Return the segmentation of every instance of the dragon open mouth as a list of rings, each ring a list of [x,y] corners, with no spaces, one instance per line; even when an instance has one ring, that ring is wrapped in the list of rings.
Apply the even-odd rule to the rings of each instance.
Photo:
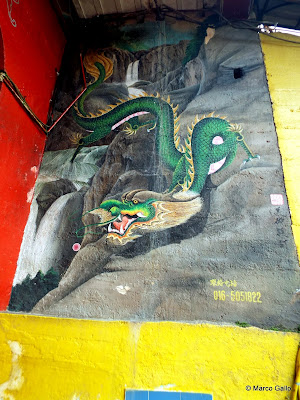
[[[184,223],[194,215],[200,212],[202,208],[202,202],[199,196],[192,192],[185,192],[183,197],[181,192],[173,194],[169,193],[163,194],[140,189],[125,193],[122,197],[122,201],[112,199],[106,200],[100,204],[100,206],[85,213],[94,214],[101,220],[89,225],[107,226],[107,238],[115,240],[122,245],[143,235],[148,232],[161,231]]]
[[[112,222],[108,225],[108,233],[112,233],[112,232],[116,233],[121,236],[123,236],[127,231],[132,224],[139,218],[145,218],[145,215],[141,212],[136,213],[138,214],[132,215],[124,214],[120,214],[116,220]]]

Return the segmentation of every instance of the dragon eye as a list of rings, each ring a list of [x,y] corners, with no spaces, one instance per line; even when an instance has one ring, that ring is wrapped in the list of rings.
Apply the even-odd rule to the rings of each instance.
[[[138,204],[138,200],[133,200],[133,202],[132,200],[133,204]]]

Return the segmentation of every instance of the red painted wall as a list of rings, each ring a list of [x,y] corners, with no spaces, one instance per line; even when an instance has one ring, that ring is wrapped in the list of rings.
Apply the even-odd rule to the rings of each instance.
[[[46,136],[32,121],[17,102],[6,86],[2,83],[0,87],[0,310],[5,310],[8,304],[23,234],[29,212],[32,194],[45,143]],[[59,68],[64,48],[65,40],[53,10],[47,0],[40,0],[20,1],[19,5],[15,0],[9,0],[2,4],[0,15],[0,26],[2,38],[3,50],[0,42],[0,69],[4,69],[16,84],[33,110],[42,121],[46,122],[49,105],[56,79],[56,72]]]

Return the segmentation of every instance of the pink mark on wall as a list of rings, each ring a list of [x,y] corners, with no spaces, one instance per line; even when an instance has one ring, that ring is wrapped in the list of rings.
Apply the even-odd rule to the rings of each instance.
[[[283,205],[284,203],[284,199],[282,194],[270,194],[271,204],[274,205]]]
[[[80,250],[81,246],[79,243],[75,243],[75,245],[74,243],[72,247],[73,251],[75,251],[76,252]]]

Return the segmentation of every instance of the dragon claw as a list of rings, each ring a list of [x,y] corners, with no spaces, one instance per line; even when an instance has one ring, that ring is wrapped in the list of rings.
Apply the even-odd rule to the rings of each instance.
[[[80,141],[82,138],[82,134],[80,133],[75,133],[71,136],[70,141],[73,145],[79,145]]]
[[[260,155],[256,154],[256,155],[248,157],[247,159],[244,159],[241,165],[240,169],[242,169],[243,166],[248,162],[252,161],[253,159],[257,159],[259,160],[261,158]]]
[[[137,133],[137,130],[133,129],[129,123],[128,126],[123,130],[125,134],[127,134],[129,136],[133,135]]]
[[[152,127],[148,128],[147,129],[148,134],[149,133],[156,128],[156,124],[157,126],[156,121],[155,123]]]
[[[253,160],[254,159],[260,159],[260,155],[256,154],[257,155],[251,156],[247,159],[243,160],[243,164],[247,163],[248,162]]]

